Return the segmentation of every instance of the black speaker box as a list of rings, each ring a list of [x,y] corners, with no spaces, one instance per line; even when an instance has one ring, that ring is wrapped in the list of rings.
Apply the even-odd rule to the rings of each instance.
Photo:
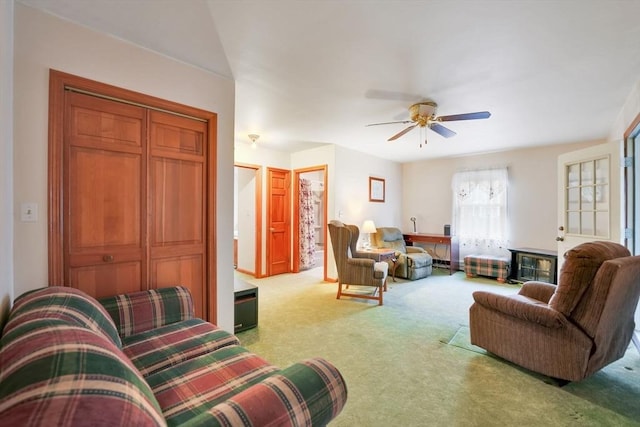
[[[449,224],[445,224],[444,227],[444,235],[446,236],[450,236],[450,226]]]

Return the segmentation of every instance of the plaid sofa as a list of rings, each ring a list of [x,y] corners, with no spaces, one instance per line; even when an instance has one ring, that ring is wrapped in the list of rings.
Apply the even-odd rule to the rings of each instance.
[[[214,325],[195,318],[191,296],[186,288],[174,287],[116,296],[97,301],[79,290],[66,287],[49,287],[29,292],[16,299],[0,339],[0,425],[112,426],[299,426],[325,425],[339,414],[346,402],[347,390],[342,376],[332,364],[321,358],[308,359],[281,370],[242,347],[236,337]]]

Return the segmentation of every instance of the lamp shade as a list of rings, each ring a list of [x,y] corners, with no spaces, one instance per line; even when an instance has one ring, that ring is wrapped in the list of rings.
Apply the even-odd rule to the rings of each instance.
[[[364,233],[376,233],[376,227],[373,221],[374,220],[365,220],[362,226],[362,228],[361,232]]]

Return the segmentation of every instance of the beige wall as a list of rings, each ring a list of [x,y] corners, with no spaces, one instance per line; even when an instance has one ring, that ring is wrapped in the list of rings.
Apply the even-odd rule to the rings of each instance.
[[[447,158],[403,164],[403,190],[402,195],[403,217],[401,223],[404,230],[412,230],[411,216],[416,216],[418,232],[443,234],[443,224],[452,224],[452,198],[451,183],[454,172],[492,167],[509,167],[509,181],[508,200],[510,223],[510,241],[512,247],[531,247],[556,250],[557,210],[557,158],[559,154],[576,150],[603,142],[602,140],[582,143],[550,146],[537,148],[521,149],[474,156]]]
[[[344,222],[360,226],[365,219],[373,219],[377,226],[389,226],[400,223],[401,215],[401,187],[402,173],[401,164],[330,144],[290,154],[262,148],[251,150],[247,144],[237,143],[235,151],[235,162],[263,165],[265,174],[267,166],[289,169],[296,169],[327,164],[328,186],[327,220],[338,219]],[[369,203],[368,190],[368,176],[384,178],[386,187],[385,203]],[[326,247],[329,252],[328,277],[337,277],[330,245]],[[263,195],[266,195],[266,178],[263,183]]]
[[[217,181],[218,223],[216,233],[217,246],[218,324],[228,330],[233,330],[233,269],[232,265],[233,193],[233,124],[235,90],[233,81],[110,37],[87,29],[17,3],[15,9],[15,48],[14,159],[14,200],[16,207],[25,202],[36,202],[39,208],[39,220],[35,223],[15,222],[14,266],[15,274],[15,295],[47,284],[47,178],[48,74],[50,68],[218,113]]]
[[[10,1],[0,1],[0,8],[0,329],[1,331],[13,297],[14,280],[13,273],[13,111],[12,107],[13,99],[13,19],[14,3]]]
[[[267,179],[267,167],[290,170],[291,168],[291,156],[289,153],[275,150],[269,150],[259,145],[254,150],[249,144],[237,141],[234,150],[234,162],[239,163],[262,166],[262,189],[262,233],[261,266],[262,268],[260,274],[266,274],[266,227]]]

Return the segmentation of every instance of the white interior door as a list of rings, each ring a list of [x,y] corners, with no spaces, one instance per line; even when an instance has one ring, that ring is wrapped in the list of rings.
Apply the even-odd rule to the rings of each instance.
[[[258,243],[256,221],[257,216],[256,207],[256,170],[251,168],[239,166],[235,166],[234,187],[235,187],[234,204],[235,212],[234,237],[237,241],[237,270],[247,274],[257,275],[256,247]]]
[[[558,262],[558,272],[561,268],[564,253],[577,245],[585,242],[598,240],[622,243],[622,195],[621,191],[622,171],[621,163],[622,155],[622,142],[612,142],[598,145],[577,151],[563,154],[558,157],[558,232],[557,236]]]

